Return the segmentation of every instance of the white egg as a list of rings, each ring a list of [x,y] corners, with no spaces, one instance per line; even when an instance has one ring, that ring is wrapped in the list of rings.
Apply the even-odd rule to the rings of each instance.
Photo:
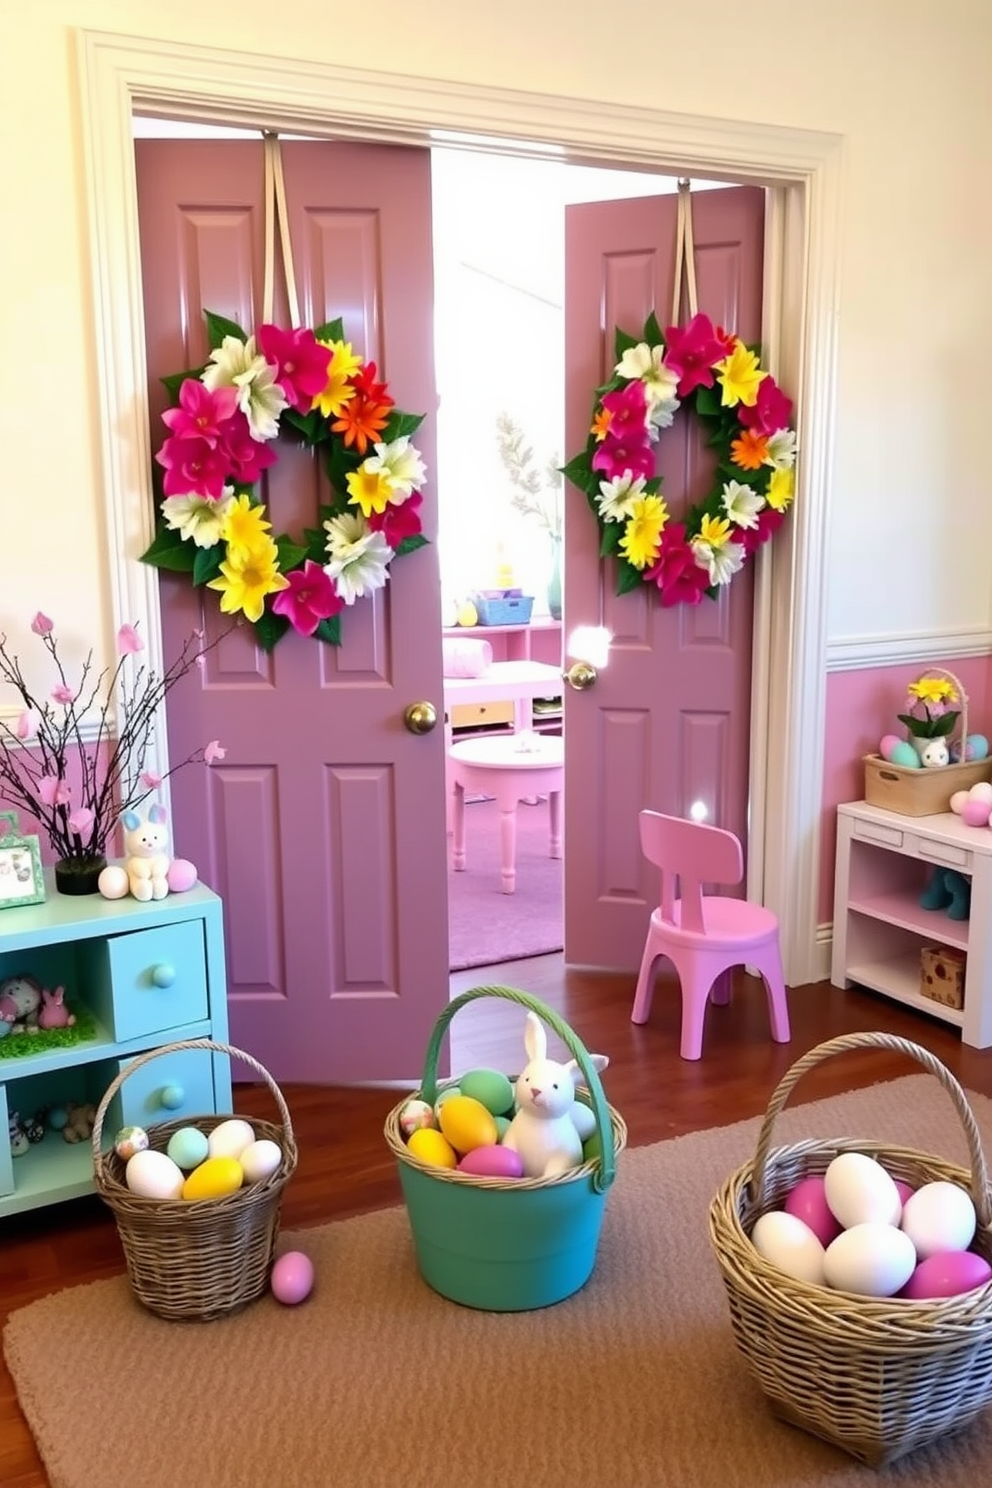
[[[226,1157],[239,1159],[241,1155],[255,1140],[255,1131],[247,1121],[237,1118],[232,1118],[219,1124],[208,1136],[208,1153],[210,1157]]]
[[[282,1151],[278,1144],[268,1139],[260,1139],[250,1144],[241,1154],[239,1160],[247,1181],[251,1183],[261,1181],[277,1170],[282,1160]]]
[[[752,1231],[751,1239],[759,1253],[772,1264],[795,1279],[821,1285],[824,1281],[824,1248],[815,1234],[801,1219],[783,1211],[771,1211],[759,1217]]]
[[[969,793],[972,799],[992,803],[992,783],[985,781],[980,781],[971,787]]]
[[[974,1237],[977,1219],[973,1201],[964,1189],[951,1182],[937,1181],[922,1186],[908,1198],[902,1214],[901,1228],[911,1239],[921,1262],[935,1254],[966,1250]]]
[[[150,1149],[146,1149],[136,1153],[128,1160],[125,1171],[125,1182],[131,1191],[143,1197],[162,1200],[180,1198],[185,1175],[175,1162],[165,1153]]]
[[[902,1206],[894,1180],[876,1160],[860,1152],[845,1152],[833,1159],[824,1175],[825,1195],[828,1206],[835,1217],[846,1228],[867,1223],[899,1224]]]
[[[829,1287],[862,1296],[891,1297],[906,1284],[916,1267],[917,1257],[912,1241],[903,1231],[887,1223],[868,1222],[846,1229],[827,1246],[824,1261],[825,1279]]]

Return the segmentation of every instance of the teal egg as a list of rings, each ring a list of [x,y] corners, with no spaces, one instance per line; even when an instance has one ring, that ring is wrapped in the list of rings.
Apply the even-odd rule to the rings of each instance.
[[[208,1138],[194,1127],[184,1127],[174,1132],[168,1143],[167,1154],[177,1166],[185,1172],[190,1171],[195,1168],[208,1157]]]
[[[602,1154],[602,1144],[598,1128],[587,1139],[583,1144],[583,1162],[601,1159]]]
[[[989,751],[989,741],[985,736],[978,734],[968,735],[966,742],[966,760],[982,760],[988,757]]]
[[[901,741],[893,747],[889,756],[889,760],[892,764],[906,768],[921,768],[918,754],[912,745],[905,741]]]
[[[511,1117],[505,1115],[495,1116],[495,1123],[497,1128],[498,1140],[502,1142],[508,1129],[511,1124]]]
[[[476,1099],[494,1116],[499,1116],[509,1111],[513,1104],[514,1096],[513,1086],[506,1075],[496,1070],[487,1068],[477,1068],[463,1074],[460,1079],[461,1093]]]

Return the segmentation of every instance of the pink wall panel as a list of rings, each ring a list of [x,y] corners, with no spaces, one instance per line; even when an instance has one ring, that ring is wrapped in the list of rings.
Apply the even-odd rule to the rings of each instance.
[[[833,920],[833,886],[836,839],[836,805],[864,798],[863,755],[877,750],[881,737],[888,732],[901,733],[896,714],[905,710],[907,684],[935,668],[916,663],[830,673],[827,678],[827,710],[821,831],[818,918],[821,925]],[[969,697],[969,733],[983,733],[992,738],[992,658],[947,659],[946,666],[959,677]]]

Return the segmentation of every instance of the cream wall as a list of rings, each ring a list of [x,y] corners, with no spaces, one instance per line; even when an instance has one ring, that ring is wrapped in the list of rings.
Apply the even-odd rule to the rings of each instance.
[[[982,405],[985,362],[992,339],[992,200],[985,186],[992,164],[992,110],[985,76],[992,51],[992,5],[984,0],[765,0],[754,25],[734,0],[710,0],[706,7],[661,0],[614,27],[574,0],[474,0],[381,0],[362,17],[306,0],[167,0],[32,0],[1,0],[0,117],[5,147],[0,296],[0,426],[5,458],[0,504],[0,546],[4,554],[0,625],[16,638],[39,605],[74,629],[80,650],[92,639],[109,651],[104,552],[85,207],[72,28],[83,27],[444,79],[841,133],[846,141],[835,458],[831,498],[829,639],[937,632],[987,632],[992,622],[992,554],[987,521],[988,415]]]

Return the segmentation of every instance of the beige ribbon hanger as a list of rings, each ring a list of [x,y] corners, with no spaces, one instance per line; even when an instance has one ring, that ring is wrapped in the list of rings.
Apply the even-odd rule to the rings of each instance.
[[[278,219],[280,233],[280,246],[292,329],[297,329],[301,325],[291,243],[279,136],[272,132],[264,132],[265,171],[264,220],[265,246],[262,320],[266,323],[272,323],[274,312],[275,245],[275,227]]]
[[[671,325],[678,326],[684,266],[690,318],[698,314],[698,305],[695,269],[692,212],[690,194],[691,184],[689,178],[680,178],[678,182],[678,206],[676,237],[675,266]]]

